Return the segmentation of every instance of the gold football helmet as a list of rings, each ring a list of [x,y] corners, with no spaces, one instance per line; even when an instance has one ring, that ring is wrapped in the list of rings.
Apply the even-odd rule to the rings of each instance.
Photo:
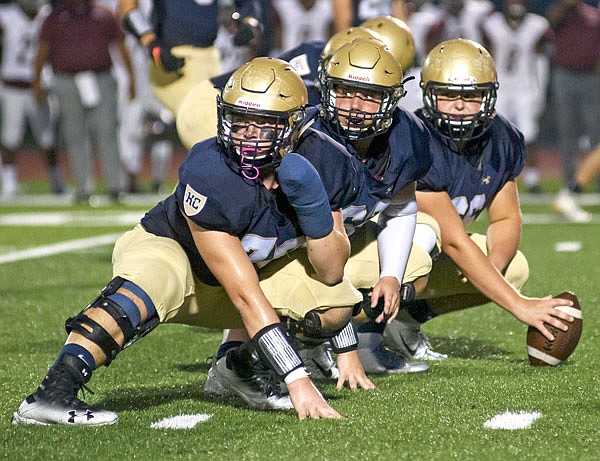
[[[327,60],[336,50],[349,43],[350,43],[356,39],[377,38],[374,33],[367,29],[362,27],[352,27],[350,28],[344,29],[337,32],[327,41],[321,53],[321,60]]]
[[[395,17],[389,15],[387,16],[382,16],[370,19],[362,23],[360,27],[370,30],[375,33],[376,37],[385,43],[396,57],[405,72],[412,66],[415,58],[415,42],[411,31],[408,25],[403,21]]]
[[[352,140],[367,138],[378,135],[386,131],[392,123],[393,112],[404,93],[402,68],[390,50],[377,39],[357,39],[335,51],[325,63],[320,74],[321,100],[321,113],[327,124],[342,137]],[[381,99],[378,110],[373,113],[360,110],[348,110],[339,108],[336,102],[338,92],[342,87],[344,92],[358,92],[366,94],[377,94]],[[342,122],[350,120],[350,124]]]
[[[249,179],[257,179],[261,168],[277,165],[282,156],[294,148],[305,116],[304,108],[308,100],[306,87],[302,79],[287,62],[276,58],[258,57],[241,66],[230,77],[217,100],[218,123],[217,132],[217,140],[225,149],[229,159]],[[249,124],[263,132],[262,139],[250,139],[235,133]]]
[[[495,66],[493,59],[487,50],[478,43],[464,39],[453,39],[441,43],[431,50],[424,62],[421,74],[421,86],[423,90],[424,106],[424,112],[431,120],[438,129],[441,135],[458,143],[478,138],[490,127],[495,114],[495,108],[498,84]],[[445,93],[452,92],[481,92],[482,100],[479,112],[473,115],[456,116],[438,110],[437,95],[441,92]]]

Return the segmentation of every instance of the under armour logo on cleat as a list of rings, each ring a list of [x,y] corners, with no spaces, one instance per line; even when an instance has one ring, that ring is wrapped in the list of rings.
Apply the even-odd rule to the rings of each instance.
[[[77,418],[78,417],[77,410],[72,410],[68,412],[69,416],[68,423],[75,424],[75,418]],[[81,417],[85,417],[87,421],[94,418],[94,416],[93,411],[90,410],[86,410],[85,415],[78,415]]]

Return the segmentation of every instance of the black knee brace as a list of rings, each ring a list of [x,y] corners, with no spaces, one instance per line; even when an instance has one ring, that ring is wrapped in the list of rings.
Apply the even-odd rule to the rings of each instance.
[[[106,361],[105,365],[108,366],[121,350],[133,343],[136,340],[144,336],[157,326],[159,322],[158,316],[154,316],[138,326],[134,327],[124,309],[108,297],[116,292],[123,284],[126,280],[120,277],[114,277],[101,292],[99,296],[94,300],[81,312],[75,316],[66,320],[65,327],[68,334],[74,331],[81,335],[98,346],[104,353],[106,357]],[[123,334],[124,338],[124,345],[121,347],[107,331],[99,324],[84,313],[91,308],[98,308],[102,309],[110,315],[116,322]]]
[[[308,312],[302,320],[298,322],[302,332],[307,338],[327,340],[335,336],[341,329],[335,329],[337,330],[323,328],[319,314],[313,310]]]
[[[371,298],[369,294],[372,289],[358,289],[363,295],[363,300],[354,306],[352,315],[354,316],[358,315],[363,310],[365,314],[370,320],[375,320],[383,312],[384,306],[384,298],[380,297],[376,306],[371,308]],[[416,291],[413,282],[406,282],[401,285],[400,290],[400,307],[402,308],[403,303],[414,301],[416,297]]]

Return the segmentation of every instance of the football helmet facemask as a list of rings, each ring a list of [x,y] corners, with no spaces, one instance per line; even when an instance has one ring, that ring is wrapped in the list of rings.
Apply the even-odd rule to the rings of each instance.
[[[380,39],[384,44],[388,46],[399,62],[402,68],[405,73],[413,64],[415,57],[415,42],[411,31],[408,25],[403,21],[390,15],[382,16],[370,19],[362,23],[359,27],[367,29],[375,33],[376,37]]]
[[[305,115],[304,109],[308,99],[306,87],[302,79],[287,62],[276,58],[260,57],[248,62],[234,72],[217,98],[217,111],[218,115],[217,140],[224,149],[230,164],[237,168],[247,179],[257,179],[262,169],[269,166],[276,167],[279,163],[282,156],[293,149],[298,138]]]
[[[390,50],[377,39],[358,39],[341,47],[325,62],[319,77],[321,92],[321,114],[328,125],[340,136],[350,140],[364,139],[384,133],[391,126],[393,113],[400,98],[404,95],[403,76],[402,68]],[[366,98],[380,99],[379,108],[372,113],[357,109],[340,109],[336,101],[339,93],[351,94],[360,93]]]
[[[487,50],[476,42],[464,39],[453,39],[441,43],[431,50],[424,62],[421,74],[421,86],[423,90],[424,113],[429,118],[439,131],[442,136],[459,144],[478,138],[484,134],[491,125],[496,113],[495,108],[498,84],[496,71],[493,59]],[[456,115],[441,111],[438,107],[438,97],[439,93],[465,93],[469,94],[478,93],[482,95],[480,109],[476,114]]]

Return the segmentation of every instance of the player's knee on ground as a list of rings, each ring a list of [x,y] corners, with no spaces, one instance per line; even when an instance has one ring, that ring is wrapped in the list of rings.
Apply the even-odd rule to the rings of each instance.
[[[77,333],[100,348],[106,357],[104,363],[108,366],[120,351],[136,339],[146,334],[159,324],[159,320],[154,305],[146,293],[137,285],[120,277],[114,277],[102,291],[100,295],[93,301],[79,314],[67,320],[65,326],[68,333]]]
[[[506,278],[517,290],[521,290],[527,281],[529,277],[529,269],[528,262],[525,256],[521,251],[517,251],[517,252],[509,264],[504,273]]]

